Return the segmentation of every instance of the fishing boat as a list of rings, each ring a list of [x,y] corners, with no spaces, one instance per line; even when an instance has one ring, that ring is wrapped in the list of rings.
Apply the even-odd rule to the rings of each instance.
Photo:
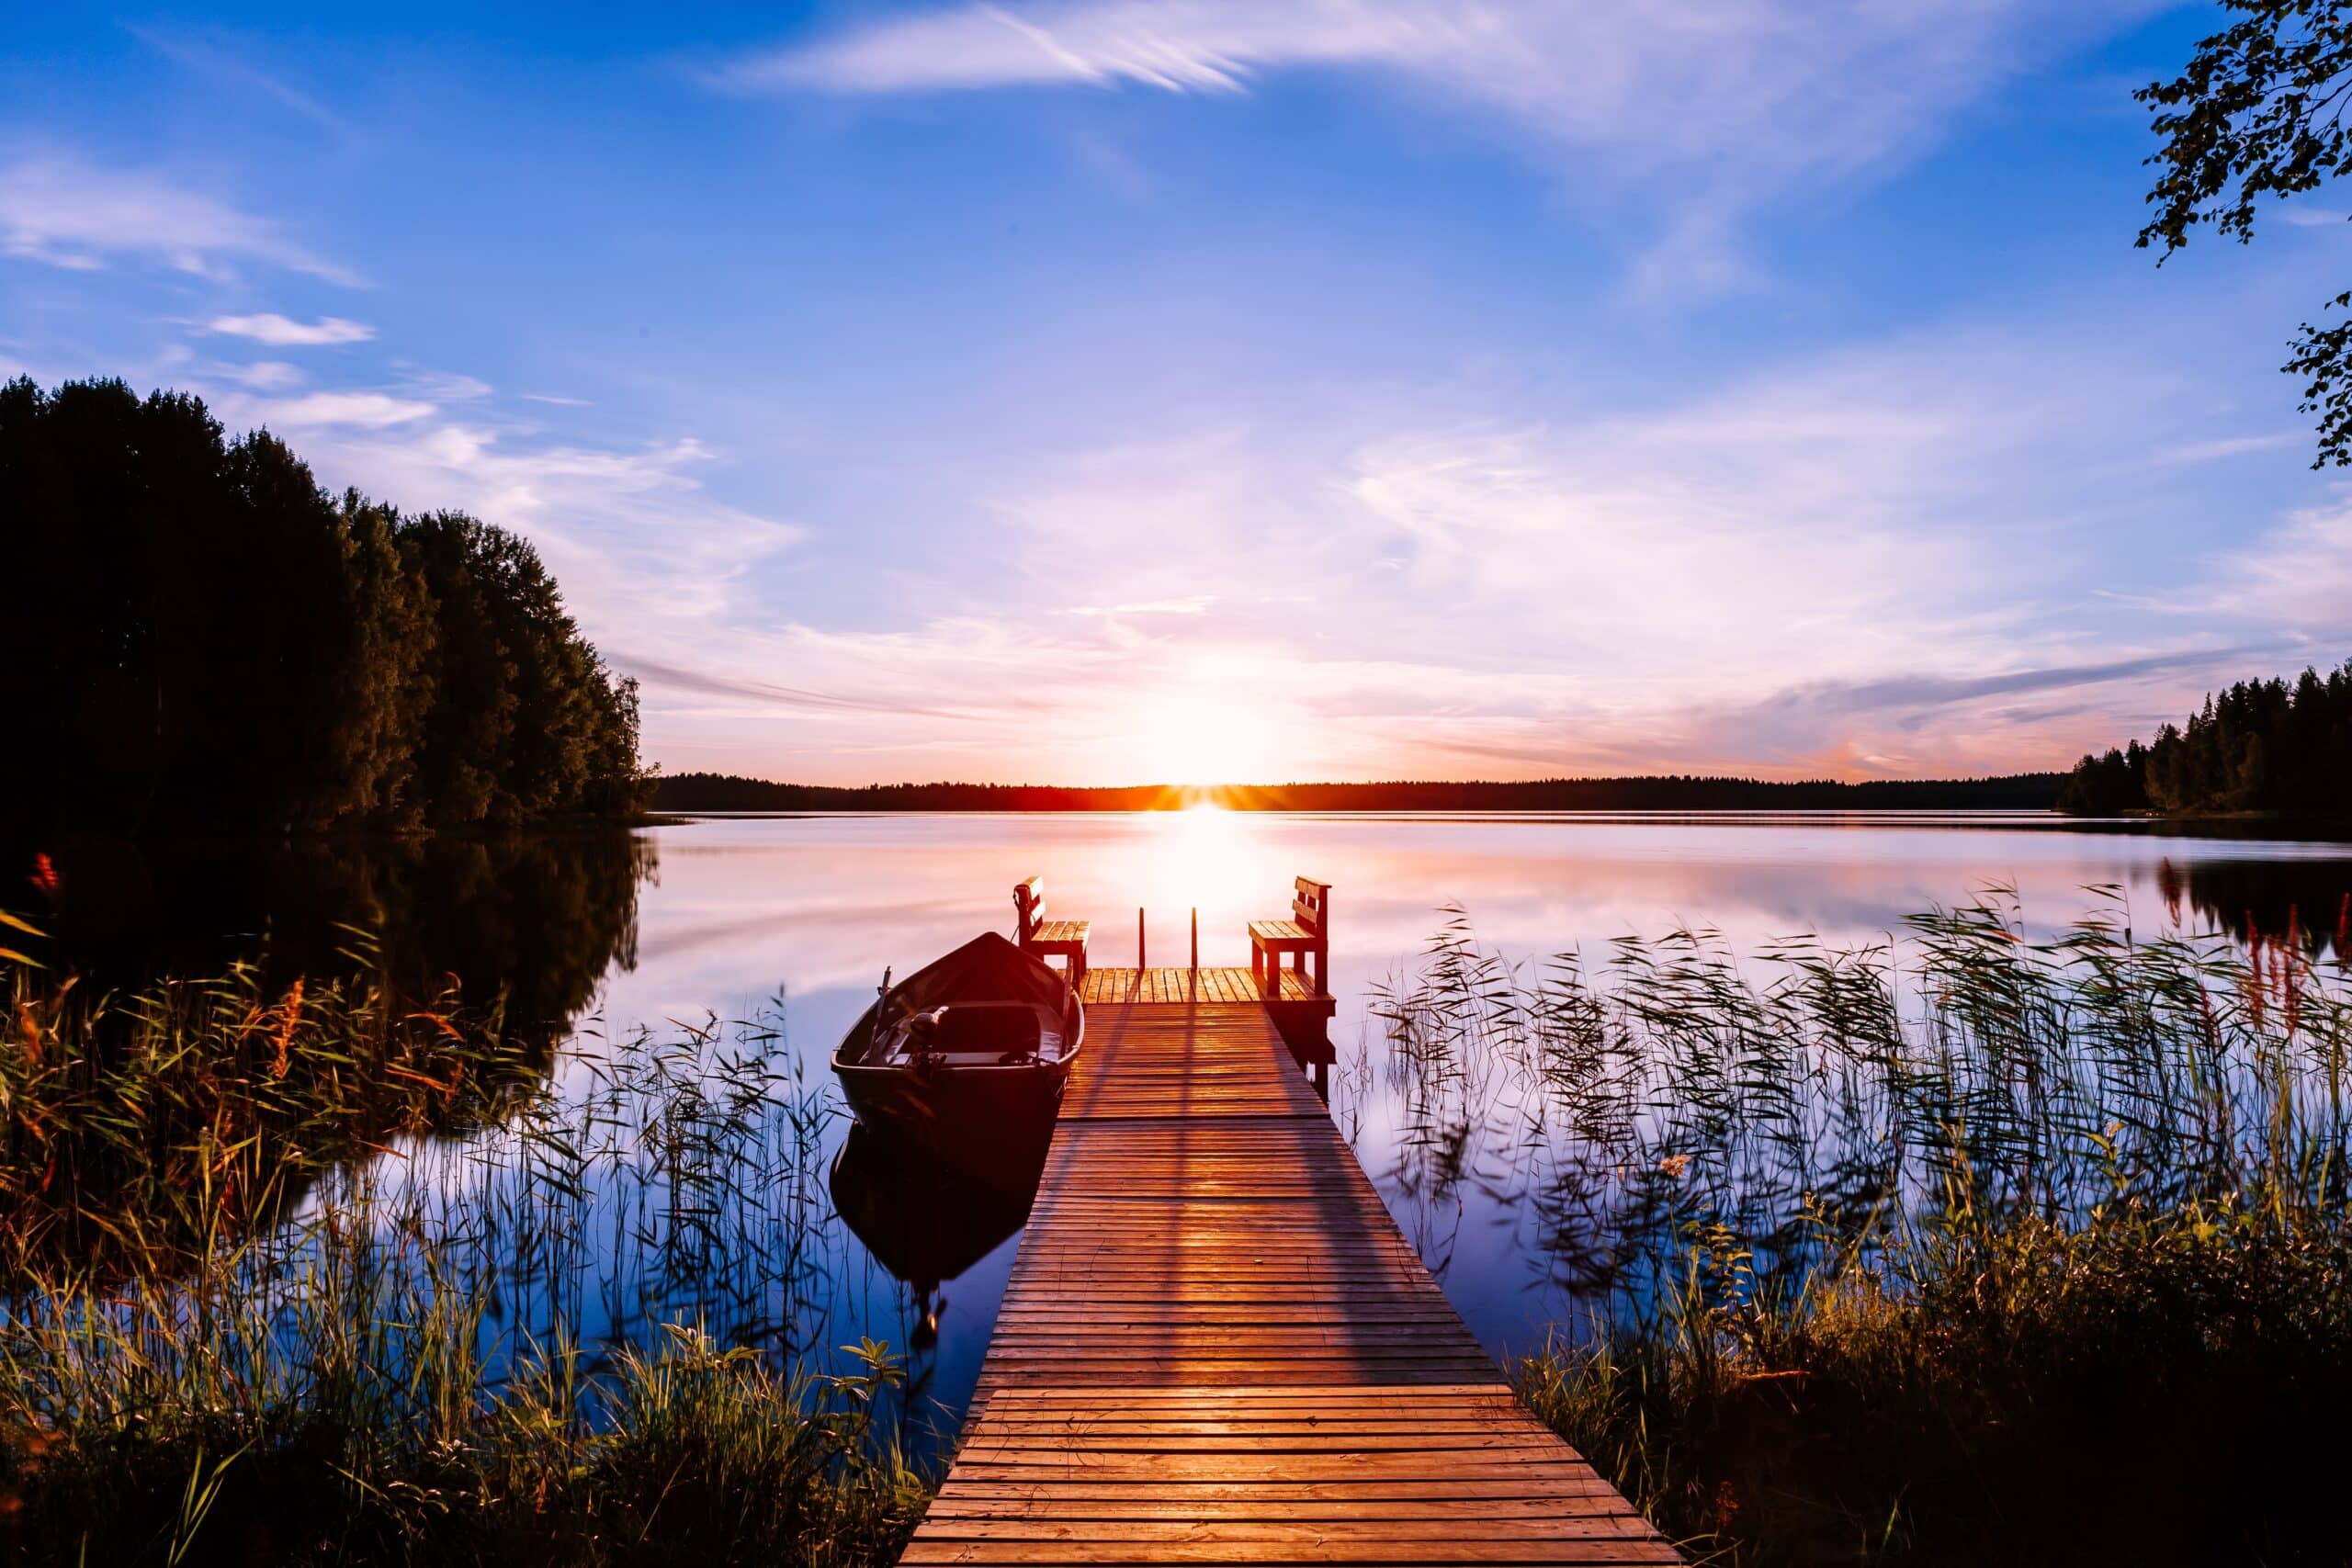
[[[852,1025],[832,1059],[846,1099],[861,1120],[930,1127],[949,1149],[969,1131],[1008,1122],[1026,1125],[1052,1121],[1064,1083],[1083,1043],[1083,1009],[1062,976],[1002,936],[987,932],[894,984],[887,975],[876,1002]]]

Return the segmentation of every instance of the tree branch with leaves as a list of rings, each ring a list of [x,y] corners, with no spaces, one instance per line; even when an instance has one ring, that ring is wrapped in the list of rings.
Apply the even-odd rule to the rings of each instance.
[[[2156,212],[2137,236],[2140,248],[2160,247],[2165,258],[2184,245],[2199,224],[2245,243],[2253,239],[2256,210],[2267,198],[2282,199],[2311,191],[2343,174],[2352,141],[2345,118],[2352,98],[2352,6],[2335,0],[2222,0],[2241,19],[2199,43],[2188,65],[2176,79],[2143,86],[2133,96],[2153,109],[2152,127],[2163,142],[2147,162],[2161,172],[2147,199]],[[2303,322],[2283,371],[2303,381],[2301,411],[2318,416],[2318,449],[2313,467],[2352,466],[2352,319],[2324,327]],[[2333,310],[2352,310],[2352,289],[2327,301]]]

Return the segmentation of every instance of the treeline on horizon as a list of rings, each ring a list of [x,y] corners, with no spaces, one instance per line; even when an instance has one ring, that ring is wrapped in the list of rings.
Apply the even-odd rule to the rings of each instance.
[[[2294,680],[2244,681],[2214,695],[2183,727],[2165,722],[2148,745],[2134,739],[2122,748],[2084,756],[2066,778],[2056,809],[2084,816],[2152,811],[2171,816],[2249,812],[2335,817],[2352,815],[2352,660],[2324,676],[2308,667]]]
[[[556,583],[526,541],[458,512],[404,513],[350,491],[331,498],[286,444],[262,430],[231,442],[198,397],[160,390],[141,400],[119,379],[66,383],[51,393],[23,377],[0,386],[0,558],[10,562],[9,605],[0,619],[0,681],[7,694],[9,756],[0,773],[0,821],[28,833],[507,826],[561,815],[616,816],[636,809],[641,793],[635,682],[614,676],[566,613]]]
[[[786,784],[728,774],[691,773],[659,777],[652,789],[651,808],[673,811],[1132,811],[1177,808],[1201,799],[1235,809],[1420,811],[1819,809],[2049,809],[2064,775],[2053,773],[1960,780],[1782,783],[1679,775],[1554,779],[1519,782],[1414,781],[1192,788],[1159,785],[1097,788],[942,783],[834,786]]]

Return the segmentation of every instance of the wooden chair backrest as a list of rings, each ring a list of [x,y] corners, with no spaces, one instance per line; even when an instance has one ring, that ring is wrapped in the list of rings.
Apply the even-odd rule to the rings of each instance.
[[[1299,926],[1318,935],[1328,935],[1329,905],[1330,886],[1300,875],[1295,880],[1295,893],[1294,902],[1294,921]]]
[[[1033,876],[1014,886],[1012,893],[1017,922],[1017,942],[1025,944],[1042,921],[1045,906],[1045,895],[1041,876]]]

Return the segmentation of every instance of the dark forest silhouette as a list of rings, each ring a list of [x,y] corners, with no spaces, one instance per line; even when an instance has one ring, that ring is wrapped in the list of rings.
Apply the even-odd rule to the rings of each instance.
[[[555,582],[525,540],[457,512],[405,514],[349,491],[332,499],[287,445],[263,430],[231,442],[198,398],[161,390],[141,400],[119,379],[67,383],[51,394],[22,378],[0,387],[0,557],[10,563],[10,605],[0,620],[0,682],[11,727],[10,765],[0,773],[0,816],[19,830],[107,832],[504,826],[560,815],[617,815],[633,809],[640,791],[636,685],[610,672],[565,612]]]
[[[2055,798],[2063,775],[2052,773],[1948,781],[1776,782],[1684,776],[1565,779],[1516,782],[1419,781],[1212,787],[1200,791],[1159,785],[1101,788],[937,783],[843,787],[786,784],[717,773],[691,773],[660,778],[652,790],[653,808],[678,811],[1118,811],[1173,808],[1204,796],[1221,806],[1245,809],[1441,811],[1817,809],[2047,809]]]
[[[2081,758],[2059,795],[2059,811],[2101,816],[2151,810],[2169,815],[2241,812],[2272,812],[2328,817],[2352,816],[2352,661],[2324,676],[2307,667],[2296,680],[2243,681],[2213,696],[2182,728],[2166,722],[2145,747],[2139,742]]]

